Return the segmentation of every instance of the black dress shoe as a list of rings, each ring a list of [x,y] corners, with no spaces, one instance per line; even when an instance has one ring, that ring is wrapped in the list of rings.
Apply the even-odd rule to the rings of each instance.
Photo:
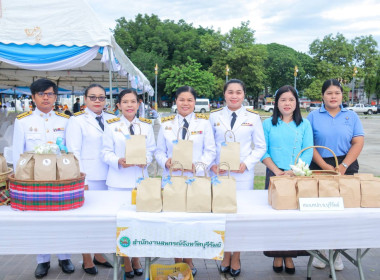
[[[35,277],[39,279],[43,278],[44,277],[48,274],[48,271],[50,267],[50,262],[45,262],[43,263],[39,263],[35,271]]]
[[[140,264],[140,268],[134,268],[132,264],[133,271],[136,276],[140,276],[143,275],[144,270],[143,269],[141,265],[141,262]]]
[[[295,274],[295,267],[291,268],[287,267],[285,262],[285,258],[284,260],[285,270],[286,273],[291,274]]]
[[[220,266],[219,271],[222,273],[228,273],[230,270],[230,266],[225,267],[221,265]]]
[[[98,270],[96,266],[94,265],[93,267],[87,268],[84,267],[84,264],[82,264],[82,267],[83,269],[87,274],[94,275],[98,274]]]
[[[113,268],[113,267],[108,261],[104,262],[103,263],[96,260],[94,256],[93,261],[93,262],[95,265],[99,265],[109,268]]]
[[[236,270],[235,270],[231,268],[230,271],[230,275],[233,277],[237,277],[241,272],[241,264],[239,259],[240,268]]]
[[[130,278],[134,278],[134,271],[133,270],[129,272],[125,272],[124,275],[124,280],[128,279],[126,278],[132,279]]]
[[[193,277],[196,275],[197,271],[198,270],[194,267],[191,269]]]
[[[277,273],[281,273],[283,270],[283,266],[282,265],[278,267],[274,266],[274,259],[273,261],[273,271]]]
[[[75,268],[70,259],[65,259],[67,260],[59,260],[59,265],[62,269],[63,272],[69,274],[73,273],[75,270]]]

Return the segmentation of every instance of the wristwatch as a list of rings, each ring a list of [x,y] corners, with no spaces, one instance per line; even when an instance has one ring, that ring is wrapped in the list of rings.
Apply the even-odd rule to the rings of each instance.
[[[343,162],[341,163],[347,170],[348,166],[346,163]]]

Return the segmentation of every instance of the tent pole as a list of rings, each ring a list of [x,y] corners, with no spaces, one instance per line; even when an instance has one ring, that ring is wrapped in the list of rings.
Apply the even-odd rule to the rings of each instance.
[[[113,103],[112,86],[112,68],[111,53],[111,49],[109,45],[108,49],[109,59],[109,80],[110,96],[110,111],[113,111],[114,107],[113,108]]]

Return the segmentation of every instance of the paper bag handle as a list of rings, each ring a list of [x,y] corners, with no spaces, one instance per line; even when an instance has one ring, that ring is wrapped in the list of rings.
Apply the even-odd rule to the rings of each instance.
[[[226,143],[227,141],[226,137],[228,132],[232,133],[234,141],[235,142],[236,142],[236,138],[234,132],[231,130],[226,130],[225,134],[224,135],[224,139]]]
[[[193,174],[194,178],[196,175],[196,171],[198,166],[201,166],[199,167],[203,168],[204,172],[204,176],[202,176],[206,178],[208,177],[207,174],[207,165],[205,163],[201,162],[197,162],[197,164],[196,162],[193,168]]]
[[[220,162],[218,166],[217,164],[217,176],[219,176],[220,167],[222,166],[226,166],[228,169],[228,179],[230,176],[230,167],[228,163],[226,162],[221,162],[221,164]]]
[[[172,175],[172,171],[174,166],[179,165],[180,167],[181,172],[181,176],[183,176],[184,171],[183,166],[180,162],[176,161],[174,162],[173,162],[169,170],[170,174],[171,177]]]
[[[187,128],[183,126],[179,128],[177,134],[177,140],[181,140],[179,138],[179,133],[182,132],[182,129],[186,129],[186,140],[189,140],[190,133],[189,132],[188,128]]]

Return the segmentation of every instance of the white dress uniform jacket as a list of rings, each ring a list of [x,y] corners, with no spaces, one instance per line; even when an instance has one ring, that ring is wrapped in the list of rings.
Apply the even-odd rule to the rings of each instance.
[[[136,180],[142,176],[142,171],[140,167],[135,166],[126,168],[122,168],[118,163],[119,158],[125,158],[125,150],[126,140],[125,135],[129,135],[129,127],[131,123],[123,116],[120,118],[115,118],[107,121],[109,125],[105,126],[105,131],[103,135],[103,140],[102,159],[109,167],[106,183],[110,188],[118,188],[133,189],[136,185]],[[135,118],[132,122],[134,124],[136,123],[140,125],[141,129],[141,134],[146,136],[146,150],[147,166],[152,162],[154,152],[156,148],[153,129],[150,120],[141,118],[139,119]],[[140,133],[139,125],[133,125],[135,135]],[[144,167],[144,172],[145,176],[148,176],[147,167]]]
[[[31,111],[18,115],[14,125],[13,146],[13,166],[16,168],[20,155],[27,151],[33,151],[35,146],[50,142],[54,144],[59,136],[65,140],[66,132],[66,127],[70,117],[62,113],[51,111],[46,114],[40,111],[36,107],[35,111]]]
[[[188,131],[190,132],[189,140],[193,141],[193,163],[201,162],[206,164],[207,168],[214,162],[216,155],[215,143],[212,128],[206,116],[202,114],[196,114],[192,113],[185,118],[189,123]],[[157,140],[157,149],[155,155],[155,157],[159,165],[164,169],[163,176],[169,175],[169,171],[165,166],[166,161],[170,158],[172,158],[173,141],[177,140],[177,135],[178,131],[183,125],[182,117],[177,114],[176,116],[167,117],[161,119],[161,126]],[[203,169],[199,168],[196,175],[201,176],[204,174]],[[194,175],[189,172],[185,172],[184,175],[190,177]],[[182,128],[179,134],[179,139],[182,139]],[[180,171],[171,173],[174,175],[180,175]]]
[[[266,145],[261,120],[258,114],[257,114],[250,110],[243,107],[236,111],[237,117],[232,130],[234,133],[236,138],[236,142],[240,142],[240,161],[246,165],[247,168],[243,174],[233,172],[230,174],[236,178],[237,190],[249,190],[253,189],[254,181],[254,166],[259,161],[266,151]],[[225,141],[225,133],[227,130],[231,130],[231,116],[232,112],[226,107],[212,111],[210,115],[210,121],[213,128],[217,151],[217,155],[215,164],[219,164],[220,153],[221,147],[221,143]],[[231,133],[227,133],[227,142],[232,142],[233,140]],[[254,149],[252,149],[252,142],[254,145]]]
[[[101,152],[103,146],[102,137],[104,132],[101,128],[96,118],[98,115],[91,111],[90,109],[86,108],[85,110],[74,114],[74,116],[69,121],[67,128],[67,135],[66,139],[68,150],[76,156],[80,165],[80,170],[86,174],[86,185],[88,180],[93,181],[106,180],[108,171],[108,165],[102,161]],[[104,126],[108,125],[107,120],[115,118],[115,115],[107,112],[102,112],[101,116],[102,116]]]

